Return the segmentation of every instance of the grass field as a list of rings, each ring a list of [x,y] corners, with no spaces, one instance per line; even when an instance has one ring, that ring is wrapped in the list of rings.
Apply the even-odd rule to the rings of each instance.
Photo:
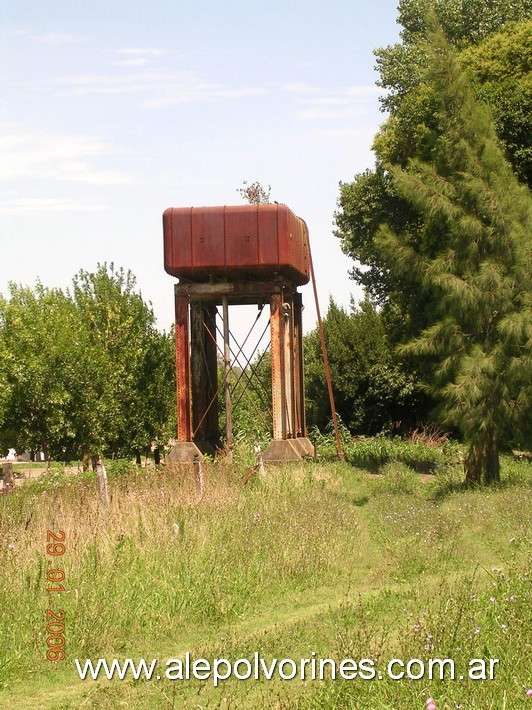
[[[0,707],[21,710],[76,708],[298,708],[423,709],[431,696],[439,709],[530,708],[530,621],[529,556],[531,463],[503,459],[501,486],[471,491],[460,486],[461,471],[438,460],[435,475],[421,475],[405,464],[385,459],[369,473],[349,463],[326,460],[267,469],[266,478],[249,480],[245,467],[221,462],[204,465],[205,491],[198,502],[192,477],[168,466],[158,471],[118,465],[110,468],[110,506],[106,512],[99,504],[95,482],[89,475],[65,475],[57,468],[0,499]],[[331,679],[330,665],[325,665],[325,680],[295,679],[225,680],[215,689],[212,680],[80,680],[73,659],[159,659],[161,669],[168,658],[182,658],[188,650],[193,658],[253,659],[258,652],[268,666],[273,659],[331,658],[371,659],[376,670],[375,678]],[[390,679],[385,674],[389,659],[454,659],[457,679]],[[66,660],[47,661],[46,609],[65,611]],[[498,659],[493,680],[467,679],[469,659]],[[47,592],[47,574],[52,567],[63,571],[65,592]],[[64,548],[47,548],[47,531],[64,531]]]

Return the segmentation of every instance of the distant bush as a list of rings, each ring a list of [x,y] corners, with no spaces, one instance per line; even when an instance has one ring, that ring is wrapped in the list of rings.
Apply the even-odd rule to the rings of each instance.
[[[418,472],[425,473],[433,472],[440,466],[458,456],[455,444],[445,441],[443,446],[437,446],[431,443],[427,443],[419,438],[412,440],[399,437],[391,437],[381,434],[374,437],[351,437],[346,427],[340,422],[339,432],[343,450],[346,459],[351,465],[375,472],[390,462],[399,462]],[[311,434],[320,455],[326,457],[334,456],[337,452],[336,441],[330,425],[325,434],[320,433],[316,428]]]
[[[346,454],[348,461],[356,466],[372,470],[376,470],[388,463],[394,461],[403,463],[412,469],[419,472],[432,472],[440,465],[444,463],[444,455],[439,449],[431,447],[421,442],[414,442],[396,437],[388,437],[380,435],[371,438],[361,437],[354,440],[351,448]]]
[[[131,473],[135,468],[135,466],[130,459],[116,459],[111,461],[107,461],[105,464],[107,474],[109,478],[114,478],[123,476]]]

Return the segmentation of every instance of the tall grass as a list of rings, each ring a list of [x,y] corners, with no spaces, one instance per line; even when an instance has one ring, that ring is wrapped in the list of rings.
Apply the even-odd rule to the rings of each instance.
[[[74,481],[60,484],[52,477],[2,502],[1,565],[7,572],[0,593],[0,607],[21,621],[14,636],[7,625],[0,630],[0,648],[9,648],[8,665],[28,669],[43,656],[42,616],[46,598],[46,530],[65,531],[67,552],[57,560],[66,573],[66,592],[56,599],[67,613],[70,655],[84,656],[117,653],[129,646],[132,638],[139,640],[138,652],[149,649],[140,639],[160,635],[179,636],[184,626],[213,625],[238,619],[257,610],[266,600],[294,591],[309,589],[317,582],[332,582],[343,565],[343,554],[354,554],[357,524],[346,505],[323,505],[325,494],[320,475],[311,475],[303,466],[274,471],[266,481],[244,486],[237,472],[224,465],[205,466],[206,492],[199,505],[191,479],[174,468],[161,473],[142,471],[111,480],[109,511],[101,510],[92,483]],[[343,531],[338,540],[338,524]]]
[[[381,477],[371,476],[345,462],[303,463],[268,469],[264,480],[252,476],[250,467],[221,460],[204,464],[205,494],[198,500],[193,478],[185,468],[139,469],[121,464],[109,467],[110,505],[106,511],[99,504],[93,474],[66,476],[61,470],[47,474],[0,499],[0,707],[41,708],[185,708],[198,706],[257,708],[421,708],[431,694],[440,708],[521,708],[528,681],[525,664],[530,622],[527,571],[529,563],[529,488],[532,465],[503,458],[503,485],[487,490],[467,490],[458,485],[460,470],[444,466],[429,480],[393,458],[380,464]],[[421,658],[448,655],[460,666],[470,657],[500,657],[500,670],[494,682],[359,681],[230,683],[216,690],[204,682],[146,684],[141,682],[81,684],[73,669],[73,657],[174,657],[188,651],[208,657],[250,658],[256,650],[268,657],[302,658],[314,651],[324,657],[373,658],[377,666],[392,657]],[[54,665],[45,659],[45,612],[48,606],[65,609],[68,660]],[[46,530],[66,532],[66,552],[54,562],[66,572],[65,593],[47,596]]]
[[[346,460],[354,466],[377,473],[382,467],[391,462],[400,462],[418,472],[425,473],[434,473],[447,465],[459,463],[462,453],[459,444],[448,439],[446,435],[437,435],[433,432],[427,433],[416,431],[408,438],[381,434],[374,437],[352,437],[349,430],[339,421],[339,435]],[[316,429],[312,432],[319,454],[328,460],[337,454],[336,442],[330,427],[324,434]]]

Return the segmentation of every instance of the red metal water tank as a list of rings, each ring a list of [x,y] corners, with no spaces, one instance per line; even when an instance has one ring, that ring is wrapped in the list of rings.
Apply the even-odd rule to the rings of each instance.
[[[163,214],[164,248],[164,264],[166,272],[174,276],[198,282],[207,281],[212,277],[232,279],[265,279],[280,274],[297,285],[307,284],[309,277],[309,255],[308,230],[304,221],[293,213],[285,204],[255,204],[253,205],[205,207],[169,208]]]

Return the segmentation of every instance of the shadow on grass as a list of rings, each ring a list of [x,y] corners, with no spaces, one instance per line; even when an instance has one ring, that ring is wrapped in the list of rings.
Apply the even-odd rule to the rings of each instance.
[[[518,463],[522,470],[517,472],[510,467],[504,468],[501,474],[503,480],[487,483],[472,483],[465,480],[463,471],[459,479],[457,471],[443,471],[440,475],[435,477],[435,489],[432,493],[431,497],[433,500],[440,501],[458,493],[467,493],[473,491],[484,491],[505,490],[517,486],[525,485],[529,483],[527,480],[529,473],[525,470],[525,465]]]

